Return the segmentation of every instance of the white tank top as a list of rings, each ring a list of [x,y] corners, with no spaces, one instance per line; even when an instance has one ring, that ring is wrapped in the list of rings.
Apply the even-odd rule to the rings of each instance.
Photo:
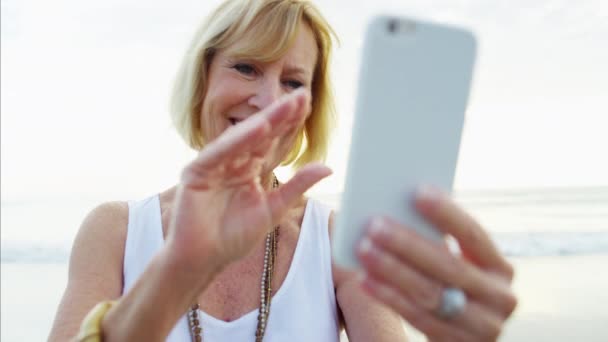
[[[264,342],[295,341],[339,342],[339,327],[331,264],[331,258],[328,225],[330,209],[315,200],[308,199],[297,244],[289,270],[283,283],[272,299],[272,305],[264,339]],[[124,283],[123,294],[131,288],[143,272],[153,257],[164,244],[159,196],[157,195],[140,201],[129,202],[129,217],[123,268]],[[258,310],[256,309],[233,321],[226,322],[200,311],[204,342],[233,341],[254,341]],[[192,341],[185,313],[179,320],[168,336],[167,341],[174,342],[183,342]]]

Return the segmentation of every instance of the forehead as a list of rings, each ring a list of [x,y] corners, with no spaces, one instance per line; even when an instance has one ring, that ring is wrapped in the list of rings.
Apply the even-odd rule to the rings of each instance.
[[[292,46],[287,51],[283,59],[290,64],[292,63],[301,68],[306,68],[309,73],[313,71],[316,64],[318,51],[316,41],[312,30],[306,25],[300,24]]]
[[[312,74],[317,62],[318,50],[316,38],[312,30],[307,24],[299,23],[293,36],[288,45],[286,39],[281,39],[277,37],[273,39],[267,36],[255,37],[250,36],[244,37],[225,49],[224,54],[230,57],[250,59],[264,63],[282,62],[288,66],[300,68]]]

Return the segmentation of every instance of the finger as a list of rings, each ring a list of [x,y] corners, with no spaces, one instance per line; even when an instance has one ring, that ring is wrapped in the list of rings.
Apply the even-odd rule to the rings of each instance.
[[[496,311],[505,314],[510,314],[516,305],[516,300],[507,282],[490,274],[461,258],[452,254],[443,244],[425,238],[417,234],[413,230],[387,218],[373,218],[370,224],[368,235],[376,247],[384,253],[391,255],[404,264],[409,265],[430,278],[435,279],[440,283],[461,288],[471,297],[476,298],[490,306]]]
[[[306,113],[310,111],[308,103],[309,93],[303,90],[294,100],[295,102],[295,107],[290,118],[271,125],[271,130],[268,139],[264,139],[261,141],[256,141],[253,146],[252,155],[260,157],[266,156],[270,151],[274,151],[281,140],[285,137],[293,136],[297,132],[301,130],[306,118]]]
[[[271,132],[275,137],[284,135],[285,133],[302,123],[307,118],[307,113],[310,112],[310,92],[303,88],[301,88],[286,96],[278,100],[277,102],[286,101],[291,101],[294,106],[293,110],[284,118],[282,113],[270,112],[268,115],[267,119],[271,127]]]
[[[429,187],[422,187],[418,192],[415,201],[415,205],[419,212],[437,228],[446,233],[455,237],[459,244],[462,251],[465,256],[476,264],[484,268],[496,271],[504,275],[506,279],[510,282],[513,276],[513,268],[508,262],[500,253],[491,239],[484,229],[480,226],[478,222],[460,208],[451,200],[436,189]]]
[[[287,182],[274,191],[270,193],[268,200],[269,202],[269,208],[271,212],[271,216],[275,222],[279,220],[288,208],[296,201],[311,187],[319,181],[332,173],[331,169],[319,163],[313,163],[307,165],[302,168]]]
[[[257,119],[252,119],[242,123],[241,125],[246,127],[237,131],[236,128],[228,130],[214,141],[210,143],[201,150],[196,158],[185,167],[181,175],[181,181],[186,187],[198,189],[205,189],[213,186],[214,175],[223,174],[227,165],[233,160],[241,160],[243,156],[247,154],[246,146],[257,140],[261,140],[268,133],[269,129],[268,125]]]
[[[274,139],[263,139],[262,141],[256,142],[256,146],[254,148],[251,152],[251,156],[262,158],[266,156],[268,152],[274,150],[274,149],[279,142],[279,138],[275,137]]]
[[[425,334],[429,340],[438,341],[473,341],[476,339],[470,333],[446,321],[439,319],[427,309],[419,308],[410,298],[401,295],[391,287],[387,286],[377,279],[369,275],[363,275],[361,282],[362,288],[370,295],[377,300],[394,310],[413,326]]]
[[[495,341],[501,333],[504,322],[504,318],[475,301],[468,301],[463,312],[457,316],[449,320],[449,322],[471,333],[476,336],[476,340],[483,341]]]
[[[255,142],[266,139],[271,129],[267,121],[261,116],[257,117],[256,116],[244,121],[238,125],[231,127],[202,149],[194,162],[196,166],[203,168],[216,165],[244,153],[248,152],[248,148],[252,147]],[[290,103],[285,103],[280,107],[276,108],[277,111],[286,112],[290,110]]]
[[[282,134],[283,130],[288,129],[298,120],[301,115],[302,107],[308,96],[305,91],[299,91],[291,94],[280,99],[258,114],[254,115],[241,123],[228,129],[216,139],[210,142],[206,147],[202,149],[195,161],[195,166],[203,168],[216,165],[221,162],[241,154],[253,151],[258,146],[268,140],[272,140],[273,137]]]
[[[230,177],[223,178],[221,184],[225,187],[238,187],[236,186],[247,184],[251,185],[251,182],[259,177],[264,161],[261,157],[247,156],[240,161],[236,160],[229,164],[224,170],[224,174],[230,174]]]
[[[393,256],[384,252],[373,244],[371,239],[364,237],[358,247],[357,253],[365,272],[404,295],[413,299],[417,305],[427,309],[432,310],[438,307],[442,289],[439,283],[428,278],[415,269],[401,262]]]

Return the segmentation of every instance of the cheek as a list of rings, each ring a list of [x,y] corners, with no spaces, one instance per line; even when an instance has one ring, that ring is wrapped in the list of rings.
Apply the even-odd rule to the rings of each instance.
[[[201,111],[200,116],[201,131],[206,142],[210,141],[218,137],[228,126],[227,122],[220,117],[220,115],[214,114],[214,107],[212,101],[206,101]]]
[[[230,89],[239,89],[228,82],[216,82],[216,84],[211,86],[205,96],[200,114],[201,130],[206,142],[216,138],[230,126],[226,116],[230,109],[240,103],[241,99],[238,92],[232,91]]]

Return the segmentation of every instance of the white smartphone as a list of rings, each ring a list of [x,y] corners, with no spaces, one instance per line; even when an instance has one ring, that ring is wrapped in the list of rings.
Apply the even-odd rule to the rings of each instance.
[[[333,258],[340,265],[352,268],[360,266],[355,253],[357,243],[371,217],[378,215],[386,215],[415,229],[422,235],[431,239],[442,239],[441,234],[423,219],[413,208],[412,195],[419,185],[430,184],[450,193],[452,188],[476,52],[476,41],[472,33],[464,29],[411,19],[381,16],[374,19],[368,27],[365,39],[350,153],[344,189],[333,238]]]

